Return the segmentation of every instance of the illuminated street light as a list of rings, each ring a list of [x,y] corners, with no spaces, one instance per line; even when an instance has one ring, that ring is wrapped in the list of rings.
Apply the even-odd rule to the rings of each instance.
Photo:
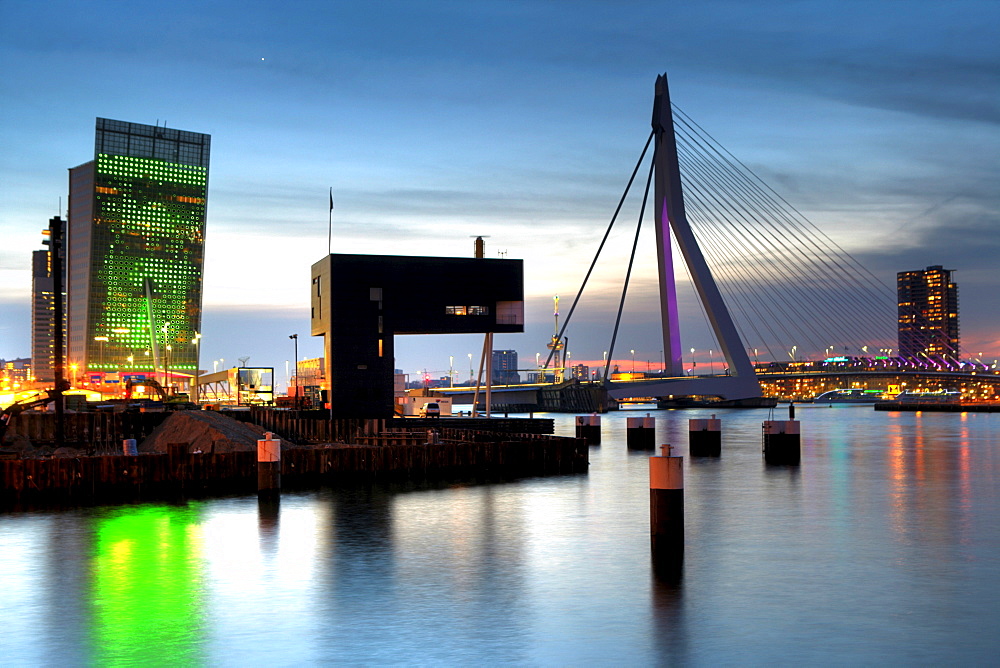
[[[109,338],[108,336],[95,336],[93,340],[100,343],[100,353],[99,362],[100,368],[103,372],[104,363],[104,359],[105,345]]]
[[[198,386],[200,370],[200,340],[203,336],[198,332],[196,330],[192,343],[195,347],[195,365],[192,389],[193,399],[193,403],[197,404],[199,399],[198,394],[199,390]]]
[[[299,394],[298,363],[297,342],[298,337],[296,333],[288,337],[294,341],[294,366],[295,394],[294,405],[295,409],[298,409],[300,405],[299,398]]]
[[[631,348],[630,353],[631,351],[632,361],[632,367],[631,371],[633,375],[635,372],[635,350]]]

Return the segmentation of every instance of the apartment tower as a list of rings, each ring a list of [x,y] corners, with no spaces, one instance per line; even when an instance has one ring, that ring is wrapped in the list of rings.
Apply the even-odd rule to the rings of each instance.
[[[898,339],[899,355],[905,358],[919,360],[929,358],[938,358],[948,360],[958,360],[960,355],[958,289],[952,278],[952,270],[947,270],[940,266],[930,266],[923,270],[901,272],[897,273],[898,321]]]

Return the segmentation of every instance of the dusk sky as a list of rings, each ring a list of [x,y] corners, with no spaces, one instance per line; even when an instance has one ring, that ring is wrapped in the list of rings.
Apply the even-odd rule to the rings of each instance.
[[[517,349],[526,368],[552,335],[552,295],[570,304],[648,134],[655,75],[668,72],[673,101],[785,198],[890,286],[898,271],[941,265],[957,271],[964,350],[1000,357],[1000,39],[1000,4],[994,1],[734,2],[30,2],[3,0],[0,11],[0,358],[30,357],[30,264],[48,219],[67,206],[67,169],[93,158],[94,124],[97,116],[212,134],[205,269],[202,367],[212,370],[212,360],[274,367],[280,382],[293,353],[288,334],[299,333],[299,358],[321,355],[321,341],[309,336],[309,268],[327,252],[328,188],[334,191],[333,252],[470,257],[475,235],[487,235],[487,256],[525,259],[527,332],[497,337],[495,347]],[[600,360],[607,347],[632,227],[628,227],[584,296],[577,327],[568,329],[573,361]],[[655,255],[647,243],[614,357],[658,361],[661,345],[655,293]],[[461,378],[467,377],[469,352],[478,360],[482,337],[397,337],[397,368],[444,375],[453,356]],[[685,347],[710,348],[696,312],[685,326]],[[429,289],[449,276],[414,276],[414,290]]]

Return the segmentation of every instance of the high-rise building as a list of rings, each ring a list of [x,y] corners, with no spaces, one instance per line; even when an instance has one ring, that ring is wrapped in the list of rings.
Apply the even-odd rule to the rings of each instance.
[[[492,380],[494,384],[520,384],[520,377],[518,373],[518,358],[516,350],[492,350]]]
[[[54,278],[52,274],[51,249],[34,251],[32,257],[32,329],[31,333],[32,353],[31,365],[35,379],[39,381],[49,383],[55,381],[55,305]],[[65,335],[65,313],[60,324]]]
[[[923,270],[907,271],[897,273],[898,320],[898,344],[900,356],[911,359],[934,358],[957,360],[960,354],[958,291],[957,286],[952,280],[952,270],[947,270],[940,266],[930,266]]]
[[[190,374],[196,371],[199,333],[201,326],[202,280],[210,147],[210,135],[100,118],[96,120],[94,160],[70,169],[69,229],[67,242],[68,362],[88,371],[170,371]]]

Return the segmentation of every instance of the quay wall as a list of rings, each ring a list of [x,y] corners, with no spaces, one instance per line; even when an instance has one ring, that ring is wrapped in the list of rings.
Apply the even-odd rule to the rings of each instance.
[[[498,478],[586,472],[588,467],[588,447],[583,439],[548,436],[475,433],[462,430],[442,430],[442,442],[415,444],[421,436],[410,435],[409,443],[400,442],[404,434],[371,435],[372,445],[337,445],[322,447],[286,447],[282,449],[282,482],[290,487],[376,480],[430,480]],[[0,507],[48,503],[121,502],[173,496],[191,496],[254,492],[257,482],[257,454],[253,451],[218,453],[189,453],[187,443],[170,444],[167,454],[115,455],[0,460]]]
[[[911,412],[1000,412],[1000,403],[942,403],[885,401],[875,403],[874,410],[879,411]]]

